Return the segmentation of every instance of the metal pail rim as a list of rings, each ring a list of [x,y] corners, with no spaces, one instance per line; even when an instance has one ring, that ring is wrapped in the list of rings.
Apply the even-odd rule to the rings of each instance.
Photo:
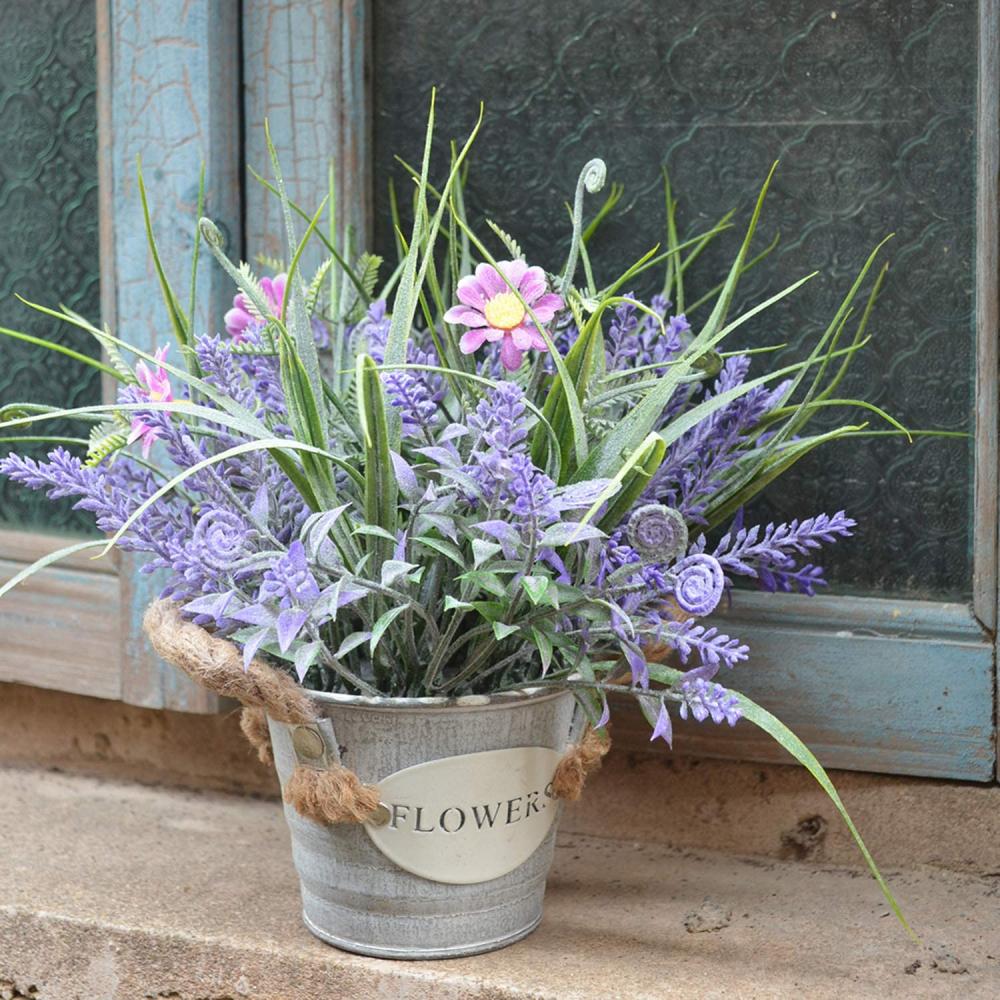
[[[369,710],[396,712],[405,711],[450,710],[460,709],[493,710],[510,708],[515,704],[537,703],[565,696],[569,692],[569,688],[552,686],[528,686],[521,689],[489,694],[452,697],[380,697],[309,690],[305,692],[315,703],[326,706],[365,708]]]

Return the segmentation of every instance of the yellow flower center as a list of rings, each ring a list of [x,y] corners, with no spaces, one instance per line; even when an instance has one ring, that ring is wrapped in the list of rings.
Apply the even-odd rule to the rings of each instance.
[[[502,330],[511,330],[518,326],[524,319],[525,311],[515,292],[509,291],[497,295],[487,302],[484,309],[485,316],[491,327]]]

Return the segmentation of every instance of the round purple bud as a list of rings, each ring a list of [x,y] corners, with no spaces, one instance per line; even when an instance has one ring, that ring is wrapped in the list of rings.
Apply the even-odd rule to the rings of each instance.
[[[219,509],[210,509],[199,518],[192,536],[193,546],[205,566],[218,571],[232,571],[236,562],[246,554],[248,537],[251,533],[243,519],[234,513]]]
[[[679,511],[661,504],[646,504],[636,509],[629,519],[627,531],[629,541],[642,559],[659,563],[670,564],[684,553],[688,544],[688,530],[683,516]]]
[[[682,610],[694,616],[705,616],[715,610],[722,596],[725,582],[722,568],[716,557],[703,553],[697,553],[688,556],[675,566],[676,580],[674,586],[674,598]]]

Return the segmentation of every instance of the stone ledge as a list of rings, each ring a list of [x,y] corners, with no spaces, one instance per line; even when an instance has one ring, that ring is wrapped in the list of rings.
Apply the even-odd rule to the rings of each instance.
[[[571,835],[562,836],[542,927],[526,941],[495,954],[446,962],[392,963],[343,954],[313,939],[299,922],[297,890],[282,814],[275,803],[217,794],[171,791],[35,771],[0,770],[0,792],[8,809],[0,838],[0,995],[51,1000],[238,1000],[418,998],[489,1000],[591,1000],[690,997],[995,997],[1000,994],[1000,882],[927,869],[895,872],[890,882],[927,946],[913,945],[889,914],[873,882],[857,871],[675,850],[664,846]]]

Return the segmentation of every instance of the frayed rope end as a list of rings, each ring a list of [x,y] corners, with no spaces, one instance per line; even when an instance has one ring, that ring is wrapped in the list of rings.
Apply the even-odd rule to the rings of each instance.
[[[301,765],[297,765],[287,782],[284,791],[284,801],[292,806],[304,817],[323,824],[350,823],[362,823],[368,820],[379,807],[379,793],[377,788],[363,784],[353,772],[341,766],[320,770]]]

